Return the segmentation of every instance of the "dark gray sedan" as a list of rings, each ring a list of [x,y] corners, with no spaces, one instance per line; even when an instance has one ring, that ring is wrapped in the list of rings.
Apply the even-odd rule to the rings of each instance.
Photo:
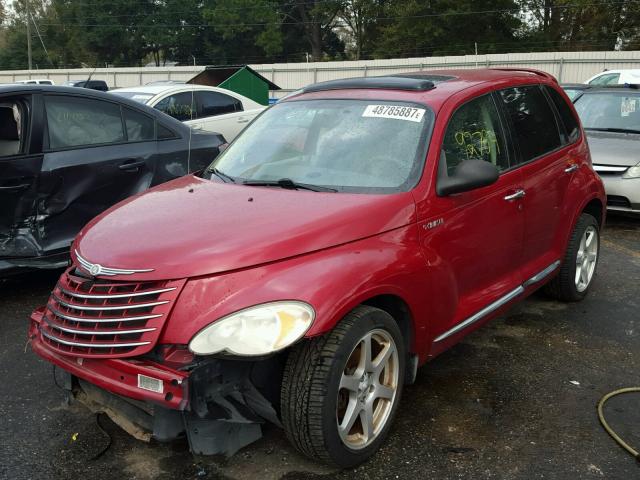
[[[119,97],[87,89],[34,85],[10,85],[0,87],[0,276],[30,268],[56,268],[66,265],[69,247],[76,234],[93,217],[125,198],[177,177],[203,169],[217,156],[225,140],[220,134],[193,131],[182,123],[150,107]]]
[[[607,209],[640,214],[640,89],[627,87],[607,87],[585,90],[575,101],[575,107],[580,117],[587,135],[594,167],[604,181],[607,197]]]

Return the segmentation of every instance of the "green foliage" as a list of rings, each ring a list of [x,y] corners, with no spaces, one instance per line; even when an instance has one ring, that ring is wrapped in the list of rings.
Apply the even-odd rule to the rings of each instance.
[[[640,2],[592,0],[493,0],[487,3],[468,0],[49,0],[13,0],[9,10],[7,0],[0,0],[0,21],[4,19],[4,28],[0,29],[0,69],[21,69],[27,66],[27,42],[26,21],[30,17],[34,67],[115,66],[162,65],[169,61],[185,64],[229,64],[316,60],[355,59],[472,54],[477,43],[479,53],[528,51],[640,49]],[[43,49],[39,35],[47,48],[48,56]]]

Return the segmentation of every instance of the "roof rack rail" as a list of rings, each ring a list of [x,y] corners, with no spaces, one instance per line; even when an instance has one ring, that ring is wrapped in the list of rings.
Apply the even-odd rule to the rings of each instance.
[[[520,71],[535,74],[544,78],[551,80],[556,83],[559,83],[555,76],[541,70],[531,68],[521,67],[496,67],[490,69],[494,70],[505,71]]]
[[[434,82],[426,79],[395,76],[380,76],[378,77],[362,77],[334,80],[317,83],[304,87],[303,91],[304,93],[343,89],[384,89],[397,90],[426,91],[435,88]]]

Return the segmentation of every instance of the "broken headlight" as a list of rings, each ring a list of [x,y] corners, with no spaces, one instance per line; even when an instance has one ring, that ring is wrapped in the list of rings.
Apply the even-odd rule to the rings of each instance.
[[[304,335],[314,321],[315,311],[309,304],[297,301],[278,301],[259,305],[242,310],[222,318],[209,325],[195,335],[189,343],[189,349],[196,354],[207,355],[223,352],[245,356],[265,355],[285,348],[297,341]]]

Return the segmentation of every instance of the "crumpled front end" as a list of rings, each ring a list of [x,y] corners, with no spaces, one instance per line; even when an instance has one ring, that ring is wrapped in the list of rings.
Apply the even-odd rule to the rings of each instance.
[[[105,280],[87,277],[79,270],[70,269],[63,274],[52,293],[47,306],[35,310],[31,317],[29,337],[34,352],[57,368],[59,381],[71,395],[95,411],[105,412],[119,425],[138,439],[167,441],[183,436],[187,436],[192,452],[200,454],[230,454],[261,437],[261,424],[267,421],[280,425],[277,412],[272,405],[279,403],[279,382],[283,366],[283,357],[276,355],[255,361],[242,361],[222,356],[217,358],[194,356],[185,345],[159,345],[161,333],[184,284],[184,280],[151,282]]]

